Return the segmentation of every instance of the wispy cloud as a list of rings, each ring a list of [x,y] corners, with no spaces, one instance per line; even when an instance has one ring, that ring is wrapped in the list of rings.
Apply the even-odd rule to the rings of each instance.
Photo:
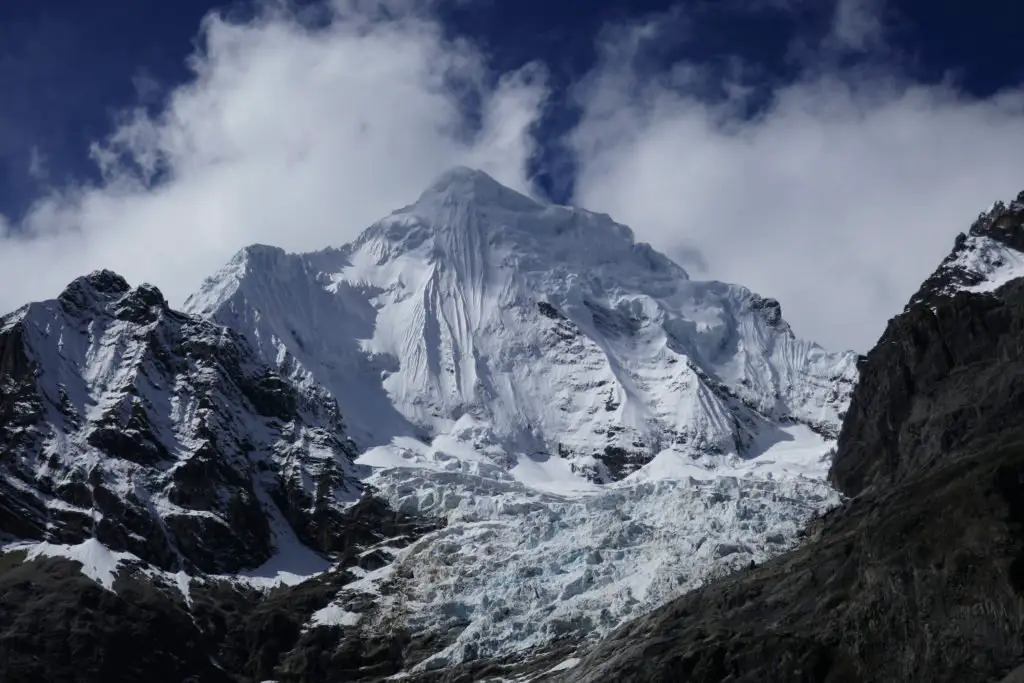
[[[29,176],[34,180],[38,182],[42,182],[47,180],[49,176],[48,161],[45,155],[38,147],[33,145],[30,149],[29,154],[28,168],[27,171]]]
[[[648,42],[691,25],[681,12],[606,32],[601,39],[605,58],[574,91],[585,115],[568,140],[578,165],[576,202],[609,213],[701,275],[737,282],[779,299],[797,332],[833,347],[867,348],[950,247],[954,236],[994,199],[1015,195],[1024,184],[1024,92],[1015,88],[986,99],[968,98],[951,83],[924,84],[875,61],[870,69],[837,68],[836,51],[886,51],[882,6],[873,0],[837,0],[827,38],[810,40],[822,54],[795,83],[767,84],[740,59],[714,66],[686,61],[656,72],[636,56]],[[539,66],[495,78],[480,51],[467,41],[448,39],[423,0],[340,0],[300,20],[277,5],[242,23],[210,15],[202,26],[191,80],[123,116],[113,133],[92,148],[103,182],[59,187],[40,199],[17,226],[0,216],[0,310],[55,293],[72,277],[97,267],[115,268],[134,281],[152,281],[179,302],[236,250],[255,241],[301,251],[344,243],[377,218],[411,200],[441,170],[457,163],[481,167],[512,186],[529,190],[525,168],[536,147],[531,133],[546,100],[545,73]],[[803,12],[810,0],[764,0],[762,7]],[[478,104],[468,116],[465,102]]]
[[[413,3],[390,2],[382,14],[380,2],[337,2],[314,21],[302,21],[277,6],[242,24],[213,15],[206,18],[200,36],[201,50],[192,57],[193,79],[170,92],[165,107],[154,113],[145,109],[125,113],[112,136],[93,145],[93,157],[103,170],[102,183],[61,188],[39,200],[14,232],[18,235],[0,242],[0,309],[8,310],[29,300],[54,295],[74,276],[97,267],[116,268],[132,281],[150,281],[166,290],[172,300],[180,301],[236,250],[252,242],[274,243],[295,251],[344,244],[374,220],[411,200],[442,170],[457,163],[481,167],[512,186],[528,190],[525,167],[534,145],[529,131],[545,98],[544,73],[538,67],[504,76],[492,87],[482,55],[468,42],[447,40],[440,26]],[[478,116],[466,117],[465,100],[480,102]]]
[[[879,46],[884,38],[885,26],[882,16],[884,8],[884,0],[836,0],[830,32],[825,43],[831,47],[845,50],[864,51]]]
[[[712,277],[746,285],[779,300],[798,333],[834,347],[870,348],[889,317],[900,311],[910,295],[949,250],[956,232],[964,229],[994,199],[1015,195],[1024,185],[1024,91],[1013,89],[987,99],[971,99],[949,84],[917,84],[894,69],[847,70],[814,68],[796,82],[773,87],[766,107],[754,118],[747,116],[742,76],[726,99],[708,100],[699,84],[702,65],[682,63],[667,75],[639,72],[629,56],[637,34],[627,34],[576,93],[586,114],[571,140],[578,157],[577,203],[610,213],[633,227],[641,238],[674,255],[699,250]],[[691,74],[688,79],[670,78],[671,73]]]
[[[152,74],[149,70],[144,67],[140,67],[132,76],[132,85],[138,100],[140,104],[148,104],[157,102],[162,92],[162,88],[159,82]]]

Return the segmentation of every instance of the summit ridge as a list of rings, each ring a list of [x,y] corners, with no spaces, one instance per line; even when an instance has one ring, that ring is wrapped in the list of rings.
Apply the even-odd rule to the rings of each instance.
[[[682,268],[603,214],[538,202],[506,188],[482,172],[460,167],[443,174],[417,201],[372,225],[349,246],[307,254],[276,254],[264,267],[237,268],[238,256],[186,303],[186,309],[242,331],[263,356],[297,378],[315,379],[333,393],[353,423],[365,425],[363,445],[381,445],[396,436],[447,433],[465,416],[486,424],[492,438],[512,452],[561,454],[589,480],[612,481],[632,473],[660,454],[712,467],[721,458],[745,458],[780,425],[795,421],[834,439],[855,373],[853,353],[833,354],[794,336],[775,303],[734,284],[692,281]],[[376,368],[358,379],[361,397],[345,405],[356,368]],[[395,407],[390,411],[365,411],[367,395]]]

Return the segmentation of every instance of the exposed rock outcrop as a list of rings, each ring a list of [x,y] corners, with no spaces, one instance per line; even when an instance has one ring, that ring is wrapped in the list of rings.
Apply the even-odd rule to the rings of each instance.
[[[373,495],[366,495],[342,514],[335,541],[343,548],[333,569],[295,586],[282,586],[266,592],[243,584],[214,578],[185,579],[185,588],[155,579],[142,565],[123,567],[108,590],[80,572],[76,561],[57,557],[26,560],[22,551],[0,556],[0,671],[5,682],[52,681],[122,683],[145,681],[176,683],[244,683],[273,680],[291,683],[379,678],[401,670],[408,660],[422,659],[430,649],[400,630],[367,637],[359,629],[336,626],[308,626],[313,613],[329,604],[341,588],[358,579],[366,565],[367,550],[383,544],[398,549],[437,527],[395,512]]]
[[[270,559],[277,547],[296,538],[325,554],[338,550],[333,539],[345,504],[358,498],[360,486],[352,460],[354,453],[335,405],[314,392],[303,394],[258,360],[243,338],[212,323],[170,310],[158,289],[145,285],[132,289],[121,277],[107,270],[74,280],[56,300],[33,304],[0,319],[0,512],[0,537],[74,545],[94,537],[111,550],[127,552],[166,571],[222,572],[254,567]]]

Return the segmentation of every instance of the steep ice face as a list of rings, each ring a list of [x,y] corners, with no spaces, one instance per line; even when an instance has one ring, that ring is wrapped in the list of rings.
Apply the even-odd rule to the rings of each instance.
[[[358,496],[361,486],[337,408],[323,390],[299,392],[260,360],[243,338],[215,324],[170,310],[159,290],[146,284],[133,289],[119,276],[106,270],[73,281],[56,300],[31,304],[0,319],[0,451],[0,536],[46,543],[44,555],[61,551],[86,565],[107,566],[130,556],[167,570],[218,572],[252,569],[272,560],[276,551],[309,543],[324,552],[332,549],[323,539],[346,504]],[[93,540],[114,552],[98,555]]]
[[[296,256],[263,246],[246,248],[189,300],[185,308],[243,332],[263,355],[299,383],[319,382],[337,399],[357,441],[366,446],[387,443],[396,436],[430,437],[448,432],[463,415],[488,424],[510,453],[558,454],[596,481],[619,480],[667,449],[706,464],[750,456],[785,423],[797,421],[834,436],[856,374],[853,354],[832,354],[793,335],[776,302],[731,284],[691,281],[684,270],[605,215],[538,202],[502,186],[481,172],[458,168],[440,177],[417,201],[374,224],[349,246]]]

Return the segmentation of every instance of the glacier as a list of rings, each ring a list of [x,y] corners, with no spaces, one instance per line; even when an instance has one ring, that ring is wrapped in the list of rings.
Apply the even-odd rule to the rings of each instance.
[[[606,215],[541,202],[504,187],[482,172],[458,167],[443,175],[414,202],[372,225],[350,244],[302,255],[259,244],[243,249],[186,302],[186,310],[233,328],[298,387],[324,387],[336,401],[362,454],[356,462],[373,472],[365,481],[402,512],[444,518],[445,528],[393,554],[393,562],[347,587],[310,625],[338,624],[371,631],[392,622],[398,609],[413,632],[450,633],[449,644],[418,667],[428,670],[484,657],[502,657],[596,636],[711,578],[790,548],[807,519],[837,504],[840,497],[824,482],[829,453],[856,378],[856,353],[831,353],[794,335],[776,302],[736,285],[699,281]]]
[[[567,639],[578,641],[603,635],[613,628],[710,579],[762,561],[794,545],[807,519],[838,504],[839,496],[820,478],[804,472],[779,475],[778,463],[787,454],[769,449],[761,473],[744,470],[687,476],[678,470],[644,473],[607,486],[569,478],[563,462],[519,464],[510,471],[460,441],[445,436],[429,447],[407,443],[396,449],[374,448],[357,461],[375,468],[368,482],[397,508],[407,513],[444,516],[446,527],[401,552],[379,580],[388,582],[390,599],[401,603],[413,632],[457,633],[450,645],[419,666],[427,670],[481,658],[499,658],[544,649]],[[821,439],[806,431],[796,460],[816,462],[821,454]],[[365,587],[346,587],[335,604],[342,609]],[[364,628],[372,628],[378,612],[367,615]]]

